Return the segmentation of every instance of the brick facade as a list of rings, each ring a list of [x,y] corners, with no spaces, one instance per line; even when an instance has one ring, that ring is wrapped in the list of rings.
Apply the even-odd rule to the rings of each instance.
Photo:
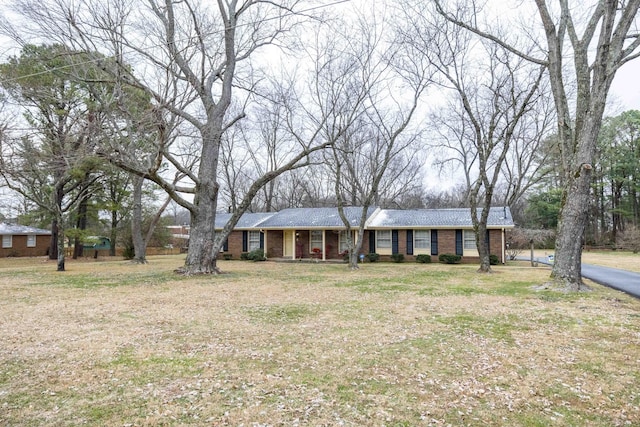
[[[266,256],[272,258],[279,258],[283,257],[284,247],[284,232],[279,230],[267,230],[266,233]]]
[[[284,258],[284,230],[265,230],[265,254],[270,258]],[[438,261],[438,255],[447,253],[456,254],[456,229],[441,229],[437,230],[438,248],[437,254],[431,253],[433,263]],[[325,259],[343,259],[339,251],[339,233],[335,230],[325,230]],[[310,258],[314,256],[310,252],[310,240],[311,234],[310,230],[296,230],[296,258]],[[242,252],[243,231],[233,231],[230,235],[228,241],[228,250],[224,253],[230,255],[232,259],[240,259]],[[502,230],[494,229],[489,231],[490,253],[498,256],[504,263],[502,243]],[[397,230],[398,238],[398,253],[404,255],[407,261],[415,260],[415,250],[413,255],[407,254],[407,230]],[[369,253],[369,244],[370,234],[368,229],[364,234],[360,252],[365,255]],[[480,261],[476,251],[475,255],[463,254],[462,263],[475,263]],[[383,255],[380,259],[387,260],[391,259],[390,255]]]
[[[0,247],[0,257],[21,257],[40,256],[44,256],[48,254],[51,237],[48,235],[35,235],[35,247],[27,247],[28,235],[12,235],[11,247],[5,248]]]
[[[233,259],[240,259],[240,254],[244,251],[242,250],[243,232],[241,231],[232,231],[228,237],[227,242],[228,250],[223,253],[231,255]]]
[[[432,262],[437,262],[440,254],[456,254],[456,229],[437,229],[438,248],[437,255],[428,251],[432,257]],[[505,262],[502,244],[503,240],[502,235],[503,231],[498,229],[490,229],[489,234],[490,254],[498,256],[501,262]],[[407,254],[407,230],[397,230],[398,236],[398,253],[404,255],[406,260],[411,261],[415,260],[415,248],[414,255]],[[462,258],[462,263],[475,263],[479,262],[479,257],[476,250],[473,255],[464,254]],[[390,260],[392,255],[382,255],[381,260]]]
[[[264,249],[268,258],[284,258],[284,230],[264,230]],[[225,255],[231,259],[239,259],[244,251],[242,243],[244,231],[232,231],[228,238],[227,250],[223,252],[219,258],[222,259]],[[339,253],[339,235],[338,230],[325,230],[325,259],[342,259],[343,256]],[[309,258],[313,256],[310,252],[310,242],[311,234],[310,230],[296,230],[296,258]],[[369,232],[365,231],[363,238],[363,243],[361,247],[361,253],[365,254],[369,253]]]
[[[355,229],[362,219],[362,208],[348,206],[340,216],[336,208],[293,208],[271,213],[247,213],[243,215],[230,235],[224,258],[239,259],[248,247],[242,244],[248,233],[253,246],[258,242],[256,233],[260,233],[262,246],[268,258],[295,258],[342,259],[340,240],[344,227],[345,215]],[[417,254],[430,254],[436,263],[438,255],[462,251],[463,262],[478,262],[479,258],[475,245],[475,238],[471,231],[470,210],[465,208],[453,209],[428,209],[400,210],[373,208],[367,212],[366,226],[360,246],[360,256],[374,251],[384,259],[389,259],[395,254],[401,254],[409,261],[414,260]],[[504,231],[514,227],[509,208],[491,208],[488,218],[490,253],[505,262]],[[216,227],[221,228],[230,220],[230,214],[219,214],[216,218]],[[465,237],[468,248],[464,251]],[[414,248],[418,242],[422,248]]]

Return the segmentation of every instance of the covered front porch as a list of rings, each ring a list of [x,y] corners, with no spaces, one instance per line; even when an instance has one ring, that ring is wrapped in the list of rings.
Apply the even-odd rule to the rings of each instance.
[[[264,245],[267,250],[267,255],[270,259],[293,260],[302,260],[306,259],[319,261],[336,260],[342,261],[345,253],[348,247],[347,242],[347,233],[345,230],[333,229],[286,229],[284,230],[265,230],[264,237]],[[356,231],[352,229],[351,236],[354,242],[357,242],[358,235]]]

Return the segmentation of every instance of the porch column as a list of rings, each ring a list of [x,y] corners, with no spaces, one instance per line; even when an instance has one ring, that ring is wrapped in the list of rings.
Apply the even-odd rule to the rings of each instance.
[[[322,260],[325,261],[326,259],[326,251],[325,234],[326,230],[323,229],[322,232]]]
[[[267,230],[263,230],[265,231],[262,231],[264,235],[263,244],[263,252],[266,259],[268,254],[267,255],[268,240],[267,238],[268,234]]]
[[[506,265],[506,230],[507,229],[503,228],[501,234],[501,247],[502,263]]]
[[[296,240],[296,230],[293,230],[292,235],[292,260],[295,260],[296,258],[297,243]]]

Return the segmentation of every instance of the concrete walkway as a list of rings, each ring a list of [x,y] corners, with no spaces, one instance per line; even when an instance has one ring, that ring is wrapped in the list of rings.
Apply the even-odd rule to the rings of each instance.
[[[582,264],[582,276],[602,285],[624,292],[637,298],[640,298],[640,273],[637,273],[619,269],[589,264]],[[534,261],[543,264],[551,265],[551,261],[546,257],[535,257]],[[520,259],[530,261],[530,258],[518,257]]]

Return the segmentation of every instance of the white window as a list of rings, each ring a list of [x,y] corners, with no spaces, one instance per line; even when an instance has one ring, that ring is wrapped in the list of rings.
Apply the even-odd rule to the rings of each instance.
[[[260,231],[249,231],[248,236],[248,251],[252,251],[260,248]]]
[[[339,238],[339,251],[340,253],[344,252],[348,250],[347,236],[347,232],[345,231],[340,231]]]
[[[392,245],[392,241],[391,230],[380,230],[376,231],[376,248],[385,249],[390,249]]]
[[[11,248],[12,246],[12,235],[3,235],[2,238],[2,248]]]
[[[28,235],[27,238],[27,247],[36,247],[36,235]]]
[[[473,230],[464,230],[464,249],[476,249],[476,238],[475,234]]]
[[[414,252],[421,254],[426,253],[430,253],[431,247],[431,234],[430,230],[414,230]]]
[[[313,252],[322,252],[322,243],[323,241],[322,236],[322,231],[320,230],[312,230],[310,236],[310,251]]]

